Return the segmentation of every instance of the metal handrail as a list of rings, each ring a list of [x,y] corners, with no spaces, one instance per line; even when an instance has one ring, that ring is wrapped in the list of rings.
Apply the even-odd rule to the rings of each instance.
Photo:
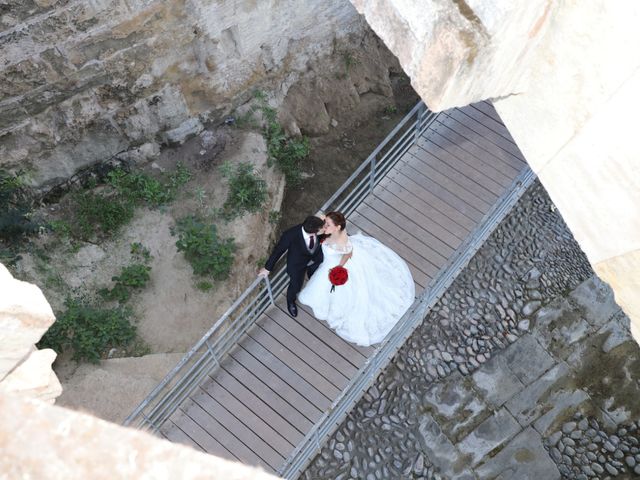
[[[274,298],[283,291],[287,283],[285,268],[281,266],[272,276],[271,280],[267,277],[257,277],[251,284],[218,320],[125,420],[124,424],[157,431],[205,377],[219,366],[221,359],[269,305],[274,304]],[[319,211],[338,210],[347,215],[353,211],[415,142],[436,117],[420,100],[333,195],[323,205]],[[368,167],[370,173],[362,177]],[[263,288],[257,289],[263,281]]]
[[[413,304],[387,335],[337,398],[278,470],[278,474],[286,479],[295,480],[320,450],[325,440],[336,430],[364,392],[372,384],[412,333],[420,324],[428,312],[440,298],[495,228],[506,216],[537,176],[526,166],[509,188],[496,202],[483,218],[480,223],[448,260]]]

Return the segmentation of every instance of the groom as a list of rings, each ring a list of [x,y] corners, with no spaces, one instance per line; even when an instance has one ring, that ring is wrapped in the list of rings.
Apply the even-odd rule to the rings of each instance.
[[[297,317],[296,297],[302,287],[305,272],[310,278],[323,260],[323,256],[318,237],[323,231],[325,221],[315,216],[308,216],[304,222],[285,231],[280,238],[271,255],[258,274],[267,276],[283,254],[287,251],[287,272],[290,278],[287,294],[287,308],[292,317]]]

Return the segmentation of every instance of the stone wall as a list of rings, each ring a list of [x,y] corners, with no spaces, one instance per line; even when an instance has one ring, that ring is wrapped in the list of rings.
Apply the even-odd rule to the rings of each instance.
[[[155,151],[149,144],[177,142],[202,129],[203,121],[218,121],[248,96],[253,88],[266,85],[284,95],[299,73],[305,70],[308,61],[332,50],[335,40],[364,30],[365,24],[346,0],[319,2],[312,0],[165,0],[6,0],[0,7],[0,168],[27,169],[33,184],[38,186],[54,184],[70,176],[80,168],[112,157],[120,152],[137,148],[143,153]]]
[[[640,50],[632,46],[640,44],[640,2],[532,0],[502,2],[491,0],[351,0],[380,37],[398,57],[417,91],[431,109],[440,110],[490,98],[515,140],[557,206],[598,274],[612,286],[617,301],[631,318],[631,332],[640,343],[640,152],[635,137],[634,112],[640,108]]]

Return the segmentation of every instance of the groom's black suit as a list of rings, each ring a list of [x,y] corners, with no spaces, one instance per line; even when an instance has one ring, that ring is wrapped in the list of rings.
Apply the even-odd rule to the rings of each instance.
[[[266,270],[272,271],[276,263],[285,252],[287,252],[287,264],[286,269],[290,278],[290,282],[287,291],[287,302],[290,304],[295,302],[296,296],[302,287],[305,271],[310,278],[323,260],[323,254],[317,234],[314,244],[314,248],[310,251],[305,241],[302,231],[302,225],[296,225],[283,233],[265,265]]]

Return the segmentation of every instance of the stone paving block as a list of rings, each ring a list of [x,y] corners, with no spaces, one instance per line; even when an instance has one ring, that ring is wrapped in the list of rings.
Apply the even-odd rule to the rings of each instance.
[[[541,437],[533,428],[528,427],[509,442],[505,446],[499,453],[474,469],[479,478],[485,479],[518,480],[555,480],[561,478],[561,474],[543,446]]]
[[[425,453],[428,458],[439,470],[447,479],[465,480],[475,478],[468,467],[468,459],[456,448],[442,431],[439,425],[431,415],[423,415],[420,420],[418,429],[420,442]]]
[[[510,369],[507,359],[503,355],[499,355],[494,357],[472,375],[476,388],[482,395],[487,403],[495,408],[499,407],[525,386]],[[520,342],[519,340],[512,346]]]
[[[532,335],[528,334],[523,336],[517,341],[506,349],[504,355],[510,369],[524,385],[528,385],[539,377],[553,366],[555,362],[553,358]]]
[[[632,339],[629,328],[629,319],[621,310],[607,323],[597,332],[599,334],[604,333],[608,333],[609,335],[602,346],[602,350],[604,353],[608,353],[616,347],[627,341]]]
[[[472,466],[480,462],[484,456],[503,444],[518,433],[521,429],[520,425],[506,409],[502,408],[481,424],[466,437],[456,445],[463,455],[468,455]]]
[[[550,392],[558,383],[562,383],[563,377],[568,377],[569,373],[569,367],[563,362],[556,365],[527,387],[517,394],[504,405],[509,410],[523,427],[527,426],[545,412],[548,407],[543,399],[547,398]]]
[[[568,297],[573,300],[584,309],[584,317],[591,325],[600,326],[605,324],[620,308],[615,302],[614,296],[609,285],[604,282],[595,275],[579,285]]]
[[[461,375],[460,373],[456,373],[443,382],[433,384],[428,390],[423,397],[425,405],[438,420],[440,426],[445,434],[454,441],[474,428],[491,414],[487,405],[474,389],[470,385],[470,379]]]
[[[544,402],[546,413],[536,420],[533,425],[535,429],[543,435],[548,434],[547,430],[552,426],[557,418],[563,414],[567,409],[576,410],[584,402],[590,401],[588,394],[582,390],[566,391],[563,390],[551,393]]]

